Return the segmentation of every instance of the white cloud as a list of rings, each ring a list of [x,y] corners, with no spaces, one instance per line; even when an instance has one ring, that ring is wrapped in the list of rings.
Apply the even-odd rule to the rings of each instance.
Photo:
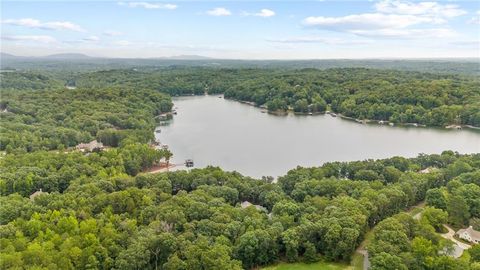
[[[56,39],[50,36],[44,35],[15,35],[11,36],[2,36],[2,40],[11,41],[26,41],[30,42],[49,43],[55,43],[56,41]]]
[[[80,26],[67,21],[58,21],[46,22],[42,22],[38,20],[30,18],[25,18],[21,19],[11,19],[3,20],[2,23],[3,24],[19,26],[49,30],[67,30],[81,32],[85,32],[85,30]]]
[[[119,40],[121,41],[117,41],[113,42],[114,45],[123,46],[127,46],[132,44],[132,43],[126,40]]]
[[[329,38],[313,36],[306,36],[302,37],[296,37],[281,39],[272,39],[266,40],[270,42],[281,43],[291,44],[304,43],[317,43],[331,45],[359,45],[368,44],[372,42],[373,41],[367,40],[348,40],[336,38]]]
[[[132,8],[136,8],[139,7],[147,9],[164,9],[173,10],[177,8],[178,6],[174,4],[169,4],[149,2],[118,2],[118,5],[125,6]]]
[[[118,31],[110,30],[106,30],[108,31],[104,31],[103,34],[103,35],[108,36],[119,36],[123,35],[123,33]]]
[[[480,25],[480,16],[476,17],[472,17],[468,22],[470,24],[475,24]]]
[[[206,13],[209,15],[214,16],[230,16],[232,14],[230,10],[227,9],[222,7],[218,7],[207,11]]]
[[[275,16],[276,13],[272,10],[268,9],[261,9],[260,11],[256,13],[252,13],[244,12],[243,15],[246,16],[251,16],[266,17],[270,17]]]
[[[256,16],[265,17],[270,17],[275,16],[275,12],[273,10],[267,9],[261,9],[261,11],[260,12],[255,14]]]
[[[84,38],[81,40],[88,42],[97,42],[101,39],[99,37],[95,36],[89,36]]]
[[[306,26],[335,31],[351,33],[359,36],[395,38],[415,38],[428,37],[443,38],[452,37],[456,35],[454,31],[445,27],[439,29],[438,25],[447,23],[449,19],[466,14],[466,11],[460,9],[457,5],[449,4],[441,4],[434,2],[412,2],[396,0],[383,0],[374,4],[375,12],[348,15],[337,17],[314,16],[305,18],[302,23]]]
[[[480,45],[480,44],[479,40],[464,40],[462,41],[458,41],[450,42],[451,45],[458,47],[468,47],[478,49]]]
[[[473,17],[467,22],[470,24],[476,24],[480,25],[480,10],[478,10],[475,14],[477,15]]]
[[[308,17],[303,21],[304,25],[322,28],[342,30],[343,29],[371,29],[394,28],[403,28],[422,23],[433,23],[432,19],[419,16],[390,14],[372,13],[366,13],[364,14],[351,15],[340,17],[325,17],[321,16],[317,17]]]
[[[451,29],[447,28],[432,28],[428,29],[386,29],[364,30],[353,30],[349,32],[361,36],[369,37],[390,38],[414,39],[433,38],[447,38],[456,37],[457,33]]]
[[[435,17],[440,19],[445,18],[451,18],[466,14],[467,12],[461,9],[457,5],[451,4],[440,4],[436,2],[421,2],[415,3],[406,1],[392,0],[384,0],[375,4],[375,7],[378,12],[387,13],[397,14],[418,15],[424,16]]]

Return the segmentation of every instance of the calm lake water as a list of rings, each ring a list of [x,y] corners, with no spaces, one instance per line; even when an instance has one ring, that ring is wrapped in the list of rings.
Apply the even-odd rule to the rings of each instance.
[[[440,153],[444,150],[453,150],[462,153],[480,152],[480,132],[469,130],[446,130],[429,128],[401,127],[394,127],[378,125],[365,125],[327,115],[305,116],[278,116],[262,113],[259,108],[213,96],[175,97],[174,102],[178,112],[169,125],[159,127],[162,133],[156,133],[157,139],[163,144],[167,144],[174,154],[172,162],[176,164],[183,163],[185,159],[193,158],[196,168],[214,165],[230,171],[234,170],[246,175],[254,177],[283,175],[289,170],[299,166],[317,166],[330,161],[346,161],[383,158],[394,156],[414,157],[419,153]]]

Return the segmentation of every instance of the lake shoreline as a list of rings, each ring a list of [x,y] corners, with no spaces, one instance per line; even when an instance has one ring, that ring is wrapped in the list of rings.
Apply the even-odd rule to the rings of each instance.
[[[172,163],[178,164],[187,159],[195,159],[195,168],[210,166],[219,166],[228,170],[235,170],[245,175],[258,178],[267,175],[277,177],[286,173],[285,168],[293,168],[297,166],[309,167],[333,161],[347,161],[384,158],[390,156],[414,157],[420,153],[438,154],[445,150],[450,150],[465,153],[480,152],[479,133],[470,131],[456,132],[438,128],[421,128],[405,127],[393,128],[375,123],[367,124],[359,124],[350,119],[342,121],[333,116],[319,117],[294,116],[280,117],[261,109],[262,113],[251,104],[244,106],[234,100],[224,100],[217,95],[180,97],[174,101],[178,114],[173,116],[173,120],[161,127],[161,131],[154,134],[157,140],[167,145],[174,154]]]
[[[459,130],[466,129],[476,131],[480,131],[480,127],[469,125],[463,125],[451,124],[444,126],[434,126],[416,123],[396,123],[385,120],[363,119],[359,119],[347,116],[340,113],[330,112],[329,111],[319,112],[306,113],[300,112],[295,112],[292,110],[284,110],[270,111],[263,105],[259,106],[253,102],[240,100],[231,98],[225,98],[224,95],[217,95],[223,97],[224,99],[234,101],[251,106],[262,109],[267,111],[262,111],[273,115],[280,116],[286,116],[290,114],[297,116],[310,116],[330,114],[333,117],[338,117],[342,119],[356,122],[362,124],[366,124],[387,125],[391,126],[414,127],[431,128],[447,130]]]

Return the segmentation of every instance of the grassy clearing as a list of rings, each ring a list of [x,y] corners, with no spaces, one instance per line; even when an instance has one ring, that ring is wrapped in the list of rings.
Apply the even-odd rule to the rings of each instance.
[[[308,264],[304,263],[280,263],[276,265],[263,268],[260,269],[264,270],[353,270],[353,269],[350,265],[341,263],[319,262],[315,263]]]

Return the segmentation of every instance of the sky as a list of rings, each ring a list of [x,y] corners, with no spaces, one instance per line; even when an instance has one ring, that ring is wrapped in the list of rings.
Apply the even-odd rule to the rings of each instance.
[[[1,5],[1,52],[25,56],[40,56],[59,53],[80,53],[100,57],[144,58],[183,55],[198,55],[217,58],[234,59],[337,59],[388,58],[439,58],[480,57],[480,1],[406,1],[402,0],[356,1],[187,1],[37,1],[16,1],[2,0]]]

